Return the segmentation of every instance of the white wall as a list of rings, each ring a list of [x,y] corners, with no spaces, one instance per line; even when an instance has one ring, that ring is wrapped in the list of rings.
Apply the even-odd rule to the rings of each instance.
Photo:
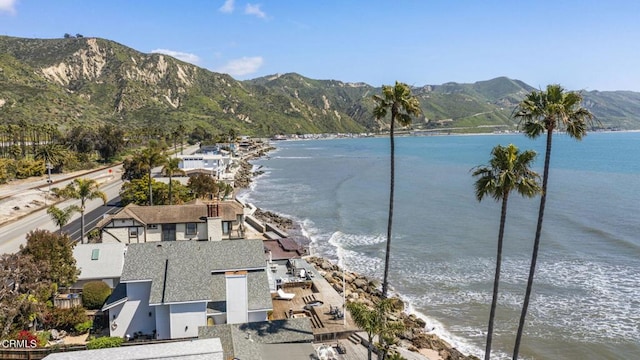
[[[170,309],[169,313],[170,321],[171,338],[174,339],[179,338],[194,337],[198,337],[198,326],[206,326],[206,302],[200,302],[198,303],[174,304],[170,304]]]
[[[207,241],[218,241],[222,240],[223,233],[222,232],[222,221],[220,217],[216,217],[212,218],[207,218],[206,227],[207,225]]]
[[[248,322],[258,322],[267,321],[268,319],[268,315],[266,310],[262,310],[260,311],[256,311],[248,312]]]
[[[151,281],[147,282],[127,283],[127,300],[122,307],[118,306],[110,309],[110,324],[115,321],[117,325],[116,329],[111,328],[111,336],[117,336],[124,337],[127,333],[133,338],[134,333],[140,331],[145,334],[152,334],[153,330],[156,329],[155,310],[148,303],[151,286]],[[117,316],[113,320],[113,315]]]
[[[229,324],[248,323],[248,297],[247,276],[247,272],[239,272],[234,274],[230,273],[225,274],[226,284],[226,295],[227,321]]]
[[[171,337],[170,317],[169,314],[170,312],[169,305],[158,305],[154,306],[156,313],[156,321],[157,339],[170,339]]]

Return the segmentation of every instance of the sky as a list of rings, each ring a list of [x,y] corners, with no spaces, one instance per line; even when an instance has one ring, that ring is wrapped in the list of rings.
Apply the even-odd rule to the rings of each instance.
[[[435,85],[448,82],[469,83],[505,76],[522,81],[537,88],[544,88],[548,84],[560,84],[569,90],[625,90],[640,91],[640,0],[538,0],[534,1],[452,0],[176,0],[0,0],[0,35],[33,38],[61,38],[65,33],[110,39],[145,53],[158,52],[167,54],[213,71],[227,73],[240,81],[273,74],[294,72],[313,79],[330,79],[348,82],[363,82],[375,86],[401,81],[414,86]]]

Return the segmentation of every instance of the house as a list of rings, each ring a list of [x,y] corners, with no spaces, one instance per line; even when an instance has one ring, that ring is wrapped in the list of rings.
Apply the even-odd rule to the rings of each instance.
[[[267,312],[273,310],[266,269],[266,259],[261,239],[236,241],[201,242],[185,241],[129,244],[119,285],[107,300],[102,310],[108,312],[111,336],[130,337],[143,336],[165,339],[197,337],[199,326],[267,321]]]
[[[122,346],[122,347],[77,351],[73,351],[54,353],[47,356],[43,359],[50,360],[82,360],[86,359],[99,360],[111,360],[115,359],[126,360],[169,359],[202,360],[225,360],[220,339],[210,338],[199,340],[181,341],[166,343]]]
[[[92,281],[103,281],[113,289],[119,284],[121,274],[123,267],[126,248],[126,244],[122,243],[101,243],[97,244],[77,244],[73,250],[73,255],[76,261],[76,266],[80,272],[76,281],[71,287],[72,290],[77,292],[81,290],[86,283]]]
[[[219,179],[223,178],[223,174],[228,170],[231,163],[231,156],[227,154],[209,152],[204,153],[199,153],[188,155],[176,155],[176,157],[180,159],[179,168],[189,175],[193,172],[204,172]]]
[[[100,221],[97,225],[101,232],[102,243],[138,243],[164,241],[189,240],[216,241],[224,239],[239,239],[244,237],[244,210],[242,205],[235,201],[222,201],[211,204],[199,204],[144,206],[129,204],[123,210]]]

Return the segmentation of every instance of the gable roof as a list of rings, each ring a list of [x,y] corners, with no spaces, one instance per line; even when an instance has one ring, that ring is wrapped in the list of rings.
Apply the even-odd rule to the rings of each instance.
[[[205,222],[207,215],[207,204],[199,203],[194,204],[172,205],[145,206],[141,206],[134,204],[130,204],[126,206],[119,212],[100,221],[96,226],[101,228],[115,219],[133,219],[140,223],[145,225],[152,224],[165,224],[178,223]],[[217,203],[219,217],[224,221],[233,221],[237,220],[237,216],[243,214],[243,206],[239,203],[235,201],[221,201]]]
[[[98,244],[77,244],[73,250],[73,255],[76,261],[76,265],[80,272],[77,280],[85,280],[115,278],[120,277],[122,272],[124,261],[126,245],[121,243],[100,243]]]
[[[225,271],[234,270],[248,270],[247,283],[248,288],[249,310],[270,309],[272,305],[266,270],[266,261],[262,240],[210,241],[188,241],[130,244],[128,249],[122,274],[121,282],[151,281],[150,304],[172,303],[202,301],[226,301],[226,288]]]

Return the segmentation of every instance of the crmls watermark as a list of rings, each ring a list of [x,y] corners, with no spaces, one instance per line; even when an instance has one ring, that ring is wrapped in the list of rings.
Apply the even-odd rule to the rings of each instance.
[[[5,339],[0,341],[0,347],[5,348],[36,348],[38,344],[37,340],[35,339],[28,340],[24,339],[20,340],[14,339],[9,340]]]

